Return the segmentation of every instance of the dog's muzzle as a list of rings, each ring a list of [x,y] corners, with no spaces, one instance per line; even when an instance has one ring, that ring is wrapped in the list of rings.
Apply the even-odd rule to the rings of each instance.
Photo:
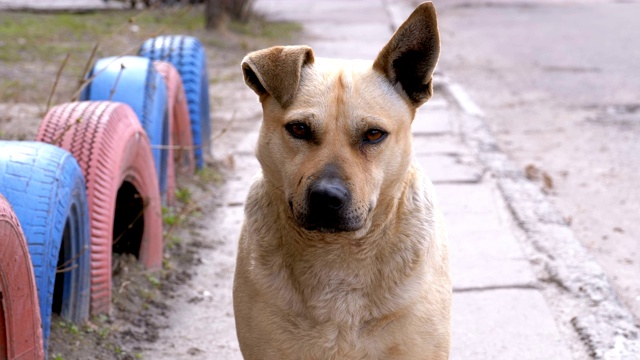
[[[341,232],[358,230],[362,226],[359,218],[352,210],[352,196],[345,182],[337,175],[335,171],[325,171],[325,173],[317,178],[309,185],[306,196],[305,209],[299,213],[296,219],[301,226],[308,230],[324,232]]]

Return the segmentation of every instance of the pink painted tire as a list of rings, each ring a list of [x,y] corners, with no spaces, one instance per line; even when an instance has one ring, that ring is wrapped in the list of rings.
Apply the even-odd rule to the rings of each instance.
[[[168,102],[169,124],[170,133],[169,140],[169,154],[167,168],[167,185],[166,196],[168,204],[173,204],[175,200],[175,177],[177,172],[187,175],[192,175],[195,171],[195,158],[193,148],[193,140],[191,129],[187,99],[183,84],[180,75],[176,69],[171,63],[163,61],[154,61],[154,67],[163,78],[168,90]]]
[[[40,313],[34,274],[26,241],[19,223],[11,207],[4,197],[0,194],[0,359],[44,359],[44,352]]]
[[[83,171],[87,186],[91,233],[91,313],[95,315],[109,312],[111,301],[111,268],[112,252],[125,252],[134,254],[148,269],[160,269],[162,262],[162,232],[161,199],[153,157],[148,137],[132,109],[126,104],[104,101],[88,101],[62,104],[49,110],[40,126],[36,139],[59,146],[71,152],[78,161]]]

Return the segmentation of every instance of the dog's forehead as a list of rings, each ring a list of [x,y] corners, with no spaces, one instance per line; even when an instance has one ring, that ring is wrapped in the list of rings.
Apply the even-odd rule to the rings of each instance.
[[[311,107],[317,110],[323,108],[328,110],[335,107],[339,107],[348,112],[368,113],[377,113],[381,115],[388,113],[399,115],[404,114],[412,118],[412,112],[406,101],[402,98],[383,74],[373,68],[371,60],[350,60],[326,58],[316,58],[313,64],[304,68],[297,96],[298,101],[294,103],[294,108],[300,106],[304,108]]]
[[[306,69],[305,74],[313,80],[324,83],[328,86],[334,85],[334,82],[340,82],[346,87],[351,88],[355,85],[364,81],[379,80],[383,80],[383,75],[375,71],[372,66],[373,62],[370,60],[364,60],[354,59],[348,60],[344,59],[322,58],[320,57],[315,59],[314,63]]]

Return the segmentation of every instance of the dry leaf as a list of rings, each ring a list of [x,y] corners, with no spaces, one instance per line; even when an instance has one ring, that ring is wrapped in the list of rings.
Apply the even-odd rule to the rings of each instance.
[[[545,172],[542,172],[542,176],[544,187],[545,189],[550,190],[554,188],[553,180],[549,174]]]
[[[572,216],[569,215],[564,217],[565,223],[569,226],[573,225],[572,224]]]
[[[535,165],[531,164],[530,164],[525,167],[525,176],[530,180],[534,180],[538,179],[539,175],[539,170]]]

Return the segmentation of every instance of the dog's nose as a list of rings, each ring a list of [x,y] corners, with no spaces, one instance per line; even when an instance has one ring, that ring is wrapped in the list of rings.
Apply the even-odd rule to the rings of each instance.
[[[340,209],[349,201],[349,193],[342,181],[336,178],[325,178],[319,180],[311,186],[309,194],[309,204],[313,212],[335,211]]]

